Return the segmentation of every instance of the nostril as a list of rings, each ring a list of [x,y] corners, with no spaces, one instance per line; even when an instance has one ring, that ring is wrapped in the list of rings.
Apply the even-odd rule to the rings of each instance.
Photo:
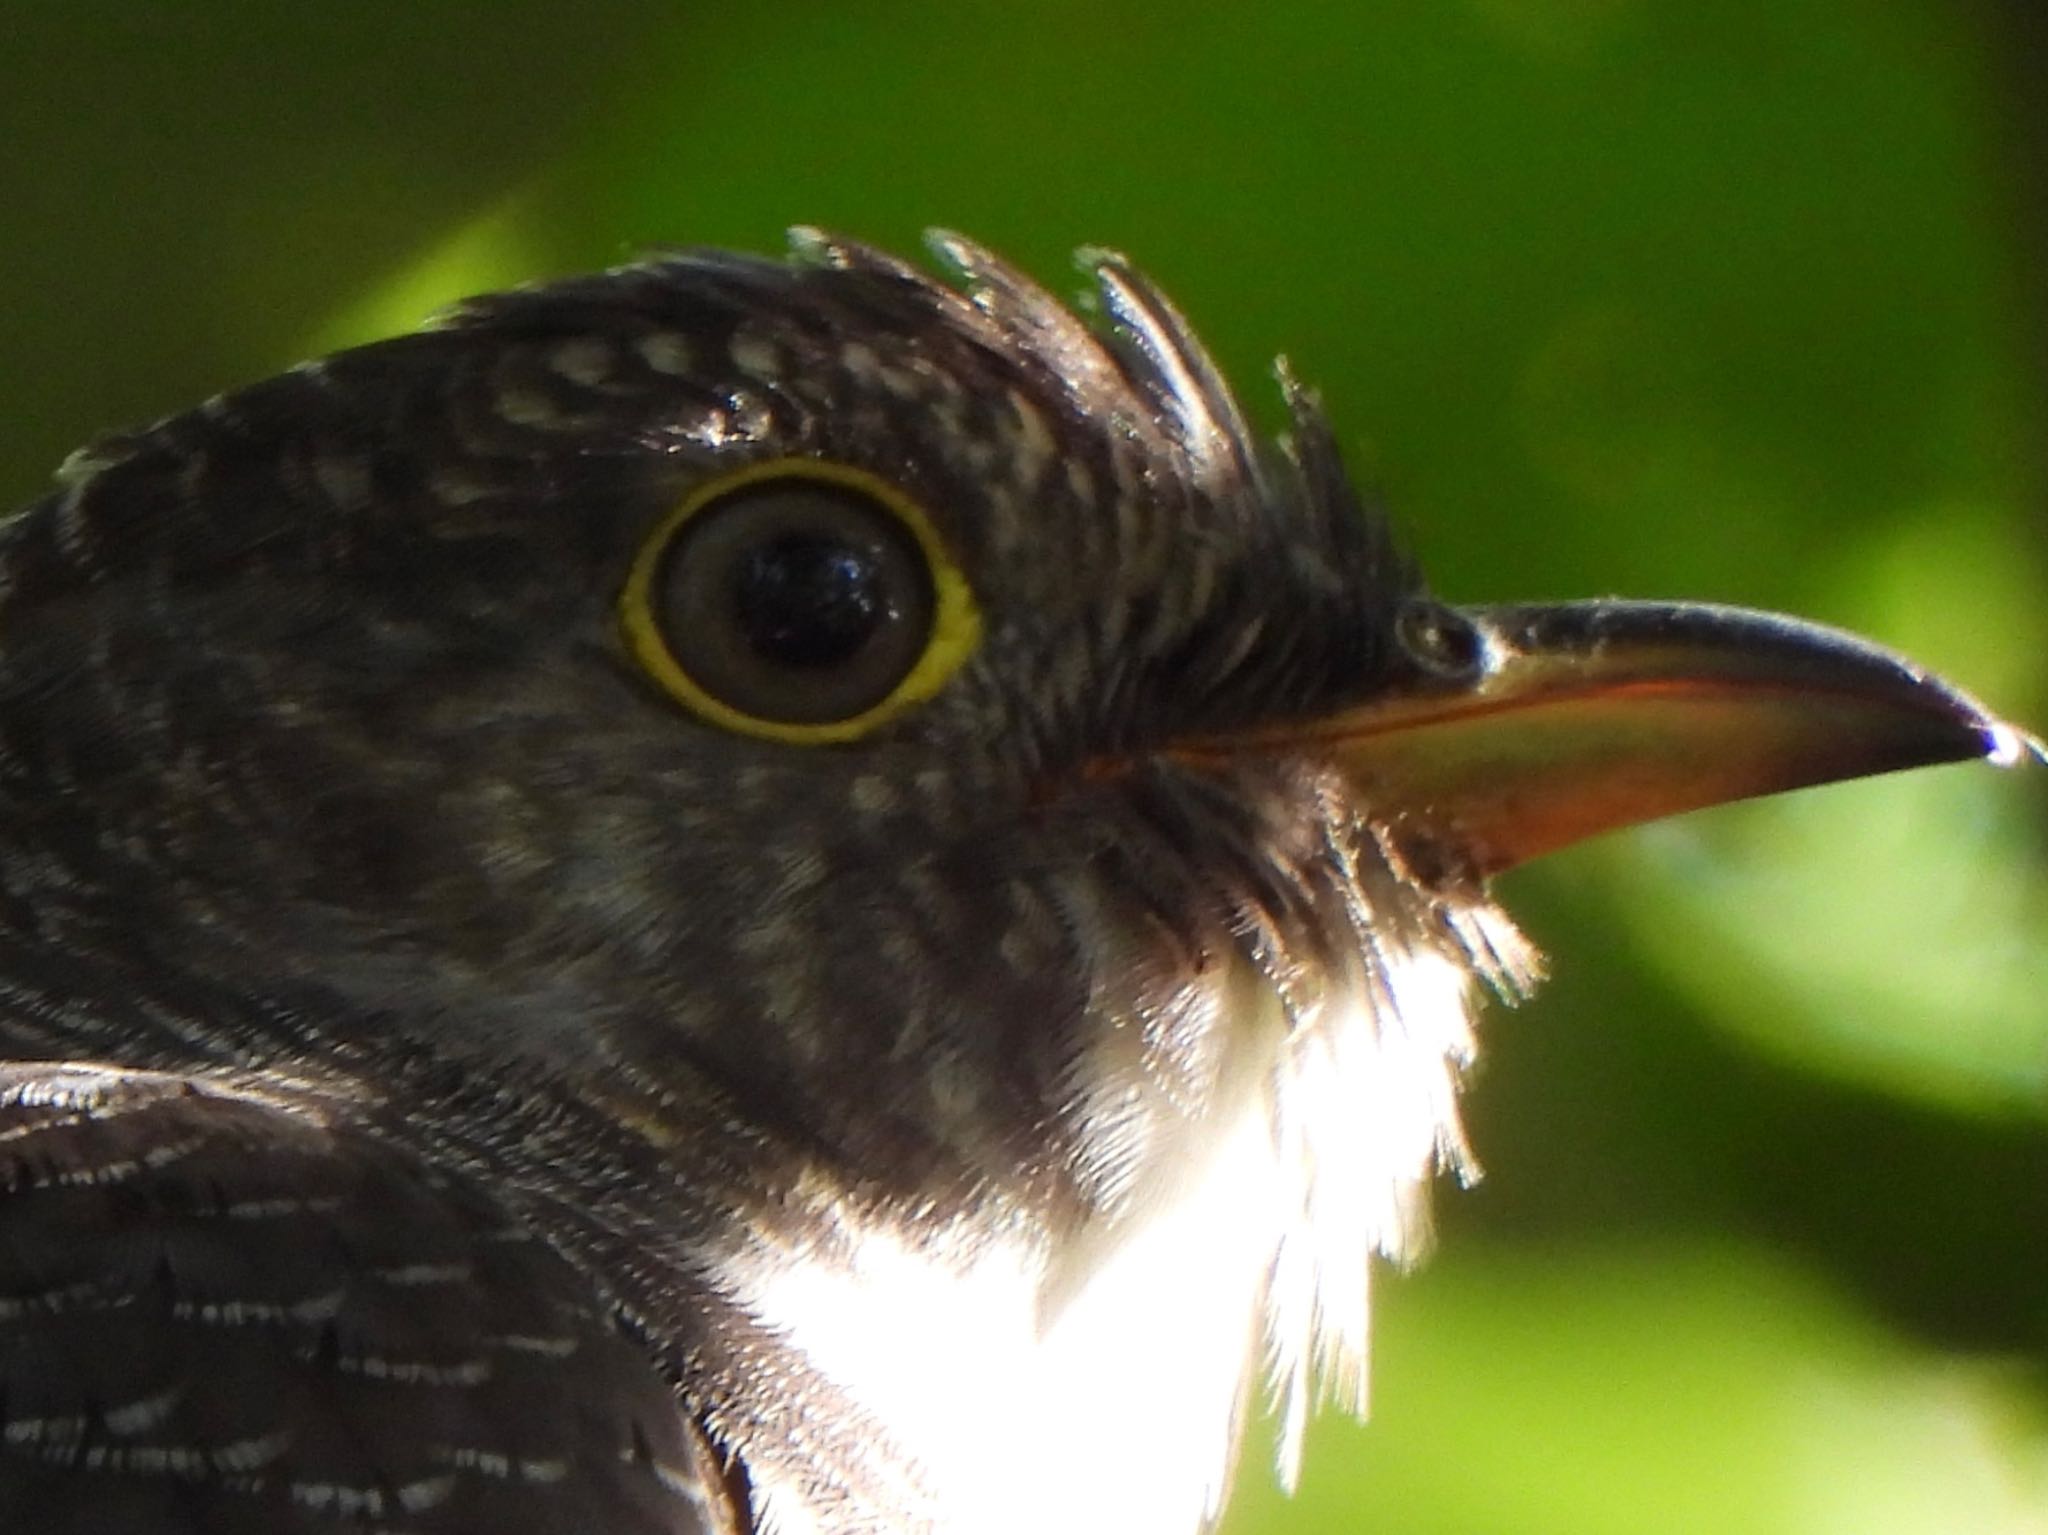
[[[1396,619],[1396,637],[1411,657],[1429,672],[1449,677],[1468,677],[1479,671],[1485,658],[1485,641],[1474,623],[1454,609],[1429,599],[1416,599],[1405,606]]]

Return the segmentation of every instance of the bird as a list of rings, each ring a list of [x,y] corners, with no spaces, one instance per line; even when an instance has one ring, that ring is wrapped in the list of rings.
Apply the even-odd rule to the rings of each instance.
[[[1728,800],[1897,768],[2040,752],[1969,696],[1872,642],[1789,618],[1714,605],[1619,601],[1458,607],[1432,594],[1377,501],[1353,485],[1318,397],[1280,368],[1286,431],[1258,437],[1186,320],[1123,256],[1087,250],[1085,302],[1063,302],[985,248],[942,232],[926,265],[807,228],[779,258],[690,249],[467,302],[421,331],[342,352],[82,449],[0,532],[0,1526],[52,1535],[851,1535],[1106,1531],[1191,1535],[1219,1516],[1249,1404],[1271,1391],[1285,1479],[1319,1401],[1361,1409],[1372,1267],[1420,1250],[1430,1181],[1469,1165],[1457,1108],[1481,999],[1526,994],[1542,965],[1490,891],[1495,874],[1599,832]]]

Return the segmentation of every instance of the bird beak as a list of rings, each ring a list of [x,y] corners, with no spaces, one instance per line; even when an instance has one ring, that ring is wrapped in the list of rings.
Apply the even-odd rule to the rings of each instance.
[[[1421,679],[1371,701],[1277,734],[1328,753],[1376,816],[1442,830],[1472,854],[1478,871],[1491,874],[1602,832],[1711,805],[1835,780],[1980,757],[2006,764],[2030,753],[2048,759],[2040,742],[1995,719],[1976,701],[1899,656],[1849,634],[1774,614],[1712,605],[1599,600],[1579,603],[1456,608],[1476,634],[1462,637],[1470,666],[1458,675]]]

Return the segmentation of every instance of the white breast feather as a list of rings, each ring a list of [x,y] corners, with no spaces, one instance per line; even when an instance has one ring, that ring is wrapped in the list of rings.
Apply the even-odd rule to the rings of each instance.
[[[1371,1255],[1410,1256],[1424,1233],[1420,1199],[1436,1168],[1464,1162],[1455,1104],[1456,1081],[1471,1055],[1471,969],[1432,949],[1387,956],[1377,985],[1335,988],[1290,1033],[1273,1017],[1237,1020],[1233,1033],[1266,1059],[1233,1101],[1217,1105],[1199,1155],[1165,1178],[1112,1239],[1088,1243],[1082,1274],[1029,1234],[980,1242],[976,1251],[922,1234],[912,1243],[887,1221],[844,1226],[846,1262],[826,1263],[740,1244],[722,1266],[733,1293],[763,1322],[800,1341],[812,1365],[859,1401],[896,1444],[914,1450],[938,1511],[934,1535],[1040,1535],[1049,1530],[1190,1535],[1221,1512],[1246,1395],[1263,1350],[1279,1419],[1278,1473],[1291,1486],[1319,1382],[1355,1413],[1364,1410]],[[799,1535],[822,1528],[798,1488],[756,1479],[764,1530]],[[1501,953],[1525,952],[1504,920],[1483,935]]]

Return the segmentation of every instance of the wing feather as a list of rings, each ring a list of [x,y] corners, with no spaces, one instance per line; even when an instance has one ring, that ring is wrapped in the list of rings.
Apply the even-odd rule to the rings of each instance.
[[[264,1093],[160,1074],[56,1065],[0,1067],[0,1529],[175,1535],[726,1535],[743,1527],[725,1470],[666,1382],[584,1273],[483,1195],[358,1126]]]

